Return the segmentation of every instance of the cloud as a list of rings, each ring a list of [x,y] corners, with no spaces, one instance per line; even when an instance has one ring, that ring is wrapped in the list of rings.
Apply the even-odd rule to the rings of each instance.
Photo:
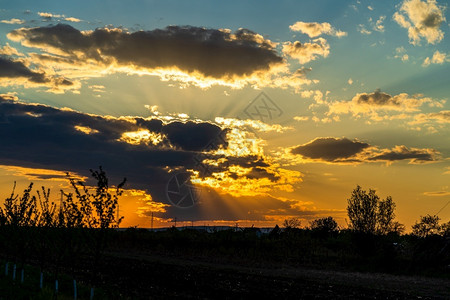
[[[442,110],[444,111],[429,113],[425,113],[417,114],[415,115],[413,120],[409,124],[413,125],[418,124],[422,124],[432,122],[436,122],[440,124],[446,124],[450,123],[450,110]]]
[[[380,32],[384,32],[385,29],[383,23],[386,17],[387,16],[380,16],[378,20],[375,23],[373,27],[374,30]]]
[[[13,18],[9,20],[1,20],[0,23],[9,24],[21,24],[25,23],[25,21],[20,19],[14,18]]]
[[[322,91],[318,90],[305,90],[300,93],[300,95],[304,98],[310,98],[312,97],[315,103],[311,104],[308,108],[322,107],[323,105],[327,105],[328,96],[330,93],[330,91],[326,91],[325,94]]]
[[[293,31],[298,31],[308,35],[310,38],[314,38],[319,36],[323,34],[331,35],[339,37],[342,37],[347,35],[347,33],[342,31],[337,30],[331,26],[332,25],[326,22],[322,23],[312,22],[303,22],[299,21],[294,24],[289,26],[289,28]]]
[[[68,89],[75,87],[74,83],[66,79],[59,77],[49,77],[43,72],[36,71],[32,70],[19,60],[14,60],[5,56],[0,56],[0,86],[19,85],[38,87],[48,87],[50,92],[58,93]]]
[[[65,17],[64,20],[66,21],[73,22],[77,23],[82,21],[81,20],[77,18],[73,17]]]
[[[154,166],[180,166],[184,160],[207,145],[210,140],[214,139],[221,128],[211,123],[198,123],[190,122],[182,123],[175,121],[166,124],[162,121],[157,119],[147,119],[136,117],[123,117],[119,118],[98,116],[81,113],[67,109],[60,109],[38,104],[26,104],[19,101],[13,101],[0,99],[0,109],[8,122],[1,125],[3,127],[1,140],[10,146],[2,148],[1,159],[12,160],[14,156],[18,161],[33,162],[58,166],[64,170],[76,168],[76,164],[69,163],[72,158],[74,162],[98,161],[94,166],[104,161],[110,163],[122,156],[125,161],[135,161],[131,167],[136,167],[140,160],[149,167]],[[143,136],[138,142],[128,142],[123,139],[124,134],[142,131],[149,132],[160,138],[159,143],[152,143],[148,141],[152,136],[147,137]],[[137,156],[135,158],[127,157],[126,153]],[[23,144],[25,140],[29,141]]]
[[[16,48],[10,46],[9,43],[5,43],[7,44],[1,48],[0,49],[0,56],[1,54],[4,58],[10,56],[24,56],[21,52],[20,54]]]
[[[326,57],[330,54],[330,49],[329,45],[326,40],[322,38],[314,39],[312,43],[302,43],[298,41],[293,42],[288,42],[284,43],[282,50],[284,54],[296,59],[302,64],[315,60],[320,56]]]
[[[46,21],[50,21],[55,18],[57,19],[61,19],[69,22],[73,22],[77,23],[81,22],[81,20],[77,18],[73,17],[67,17],[63,14],[56,14],[45,12],[38,12],[38,15],[44,19]]]
[[[101,93],[105,92],[105,86],[101,85],[92,85],[88,86],[92,91],[97,93]]]
[[[329,137],[327,138],[317,138],[307,143],[293,148],[291,153],[301,155],[306,158],[309,158],[315,160],[319,159],[330,162],[339,162],[346,161],[350,158],[353,158],[356,154],[369,147],[370,145],[366,143],[355,140],[350,140],[346,138],[335,138]]]
[[[81,31],[69,25],[60,24],[53,26],[17,29],[8,34],[8,38],[25,46],[38,48],[46,53],[32,56],[35,62],[62,70],[80,70],[80,76],[90,72],[92,77],[107,72],[123,72],[131,74],[154,75],[166,81],[171,80],[206,88],[215,85],[227,85],[238,89],[246,85],[288,87],[310,83],[307,79],[302,80],[297,74],[290,74],[285,62],[275,49],[276,44],[256,33],[246,29],[239,29],[233,33],[227,29],[211,29],[189,26],[169,26],[164,29],[157,29],[150,31],[127,32],[119,28],[99,28],[92,31]],[[281,73],[286,73],[274,79],[272,75]]]
[[[450,57],[445,53],[442,53],[436,50],[431,59],[428,57],[425,59],[422,65],[422,66],[426,67],[430,65],[431,64],[442,64],[450,61]]]
[[[359,24],[357,28],[358,32],[360,32],[362,34],[366,35],[370,35],[372,32],[370,30],[366,29],[365,25],[361,24]]]
[[[424,192],[423,194],[426,196],[437,197],[450,196],[450,191],[433,191],[431,192]]]
[[[410,164],[428,163],[439,160],[440,153],[433,149],[427,149],[409,148],[403,145],[397,146],[391,149],[383,149],[355,139],[351,140],[347,138],[319,137],[305,144],[289,148],[292,154],[302,156],[304,162],[344,163],[353,163],[385,162],[389,164],[396,161],[409,160]]]
[[[269,158],[263,155],[248,154],[233,155],[233,147],[245,141],[241,137],[247,134],[238,130],[239,124],[230,128],[223,128],[211,122],[191,121],[166,121],[161,118],[122,117],[100,116],[78,112],[68,109],[60,109],[38,104],[31,104],[0,98],[0,139],[3,145],[0,149],[0,165],[15,166],[26,168],[54,170],[54,172],[46,175],[56,179],[61,172],[67,171],[86,176],[89,169],[102,165],[107,172],[111,182],[119,182],[125,176],[128,180],[127,189],[141,190],[151,195],[152,201],[165,204],[166,216],[177,216],[194,220],[209,218],[204,210],[205,206],[182,212],[173,207],[168,207],[167,184],[172,177],[179,172],[189,172],[193,174],[192,181],[208,190],[204,204],[220,216],[223,198],[227,199],[229,205],[240,205],[246,195],[260,195],[257,201],[271,198],[270,203],[280,203],[280,200],[269,195],[273,190],[292,191],[293,185],[301,181],[302,174],[297,171],[286,170],[271,162]],[[205,174],[201,172],[204,165],[211,166],[212,172]],[[232,211],[223,214],[233,219]],[[263,219],[263,211],[254,217]],[[37,174],[42,172],[27,171],[27,174]],[[217,137],[224,131],[226,136]]]
[[[385,28],[383,22],[385,21],[386,17],[387,16],[381,16],[374,22],[372,18],[370,17],[368,21],[369,23],[368,25],[372,30],[380,32],[384,32],[385,30]],[[357,31],[364,35],[368,35],[372,34],[372,31],[365,27],[367,26],[363,24],[359,24],[357,27]]]
[[[435,0],[427,0],[423,2],[419,0],[404,0],[398,12],[394,12],[393,19],[402,27],[408,29],[408,36],[412,45],[419,45],[422,38],[424,38],[428,43],[433,44],[440,42],[444,38],[444,33],[440,29],[440,25],[445,21],[444,8],[438,5]]]
[[[27,168],[16,166],[8,166],[0,165],[0,168],[6,171],[11,173],[15,176],[20,176],[25,178],[30,181],[41,180],[52,181],[67,182],[67,172],[46,169],[32,168]],[[83,180],[83,181],[87,179],[87,177],[80,176],[76,176],[76,174],[72,174],[73,178],[77,180]]]
[[[36,83],[44,83],[48,81],[45,77],[45,74],[32,71],[21,62],[19,61],[15,61],[0,56],[0,78],[8,78],[21,77],[26,78],[30,81]]]
[[[4,99],[5,100],[9,100],[16,101],[20,99],[17,96],[17,92],[9,92],[5,94],[0,94],[0,98]]]
[[[38,12],[37,14],[41,17],[47,20],[51,20],[53,18],[62,18],[65,16],[61,14],[56,14],[45,12]]]
[[[433,99],[419,95],[411,96],[405,93],[398,94],[393,96],[389,94],[377,90],[371,93],[359,93],[355,95],[351,101],[338,101],[329,104],[329,108],[328,115],[337,114],[352,114],[354,117],[367,116],[374,121],[380,121],[392,118],[406,116],[405,113],[418,112],[423,105],[427,104],[431,107],[442,107],[442,103]]]
[[[365,104],[379,106],[396,106],[400,103],[388,94],[382,92],[378,90],[374,92],[369,94],[364,93],[360,94],[359,94],[354,98],[356,103],[361,104]]]
[[[367,160],[372,161],[383,161],[388,163],[396,161],[405,160],[409,160],[411,164],[417,164],[437,161],[439,157],[439,152],[433,149],[427,149],[409,148],[403,145],[399,145],[401,146],[396,146],[392,149],[384,149],[378,154],[374,154],[370,157],[367,158]]]
[[[179,122],[172,122],[162,127],[161,132],[166,135],[171,145],[178,149],[183,149],[189,151],[200,151],[214,138],[218,136],[222,132],[221,128],[215,125],[211,125],[210,123],[203,123],[187,122],[183,123]],[[217,148],[221,145],[215,144]],[[224,146],[226,146],[226,142],[223,142]]]
[[[395,53],[396,53],[394,57],[397,58],[401,59],[403,61],[407,61],[409,60],[409,56],[406,52],[406,49],[402,46],[403,47],[397,47]]]
[[[295,116],[294,119],[296,121],[302,122],[303,121],[308,121],[309,119],[309,117],[307,116]]]

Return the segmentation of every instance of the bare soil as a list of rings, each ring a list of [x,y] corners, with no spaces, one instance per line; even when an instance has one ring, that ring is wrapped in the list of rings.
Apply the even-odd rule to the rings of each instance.
[[[255,298],[266,299],[445,299],[450,299],[450,280],[438,278],[400,276],[381,274],[333,271],[284,266],[258,267],[246,266],[227,263],[220,263],[182,257],[173,257],[160,255],[116,252],[108,254],[102,264],[102,282],[109,289],[120,292],[113,292],[110,297],[118,299],[171,299],[175,298],[186,299],[251,299]]]

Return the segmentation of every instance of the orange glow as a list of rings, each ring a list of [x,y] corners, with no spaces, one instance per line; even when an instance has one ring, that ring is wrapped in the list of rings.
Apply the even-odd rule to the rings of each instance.
[[[84,133],[88,135],[98,133],[99,131],[88,127],[82,126],[75,126],[74,128],[79,131]]]
[[[148,130],[140,130],[138,131],[130,132],[126,132],[122,134],[121,138],[119,140],[127,143],[135,145],[146,144],[158,145],[159,144],[163,141],[163,137],[159,134],[157,133],[151,132]]]

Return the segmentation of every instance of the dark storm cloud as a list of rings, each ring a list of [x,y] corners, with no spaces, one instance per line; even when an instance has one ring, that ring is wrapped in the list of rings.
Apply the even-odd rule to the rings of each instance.
[[[382,149],[357,140],[350,140],[346,138],[337,138],[328,137],[324,138],[317,138],[303,145],[297,146],[291,149],[291,153],[300,155],[307,159],[318,161],[336,163],[352,163],[375,162],[379,161],[388,163],[396,161],[408,160],[411,164],[424,163],[438,161],[440,156],[439,152],[433,149],[427,149],[409,148],[403,145],[396,146],[391,149]]]
[[[116,118],[85,114],[67,109],[60,109],[44,105],[23,103],[16,100],[8,100],[0,97],[0,115],[5,116],[5,122],[0,122],[0,165],[4,165],[60,171],[67,171],[89,177],[88,170],[100,165],[106,170],[111,183],[117,184],[126,176],[128,189],[144,190],[151,195],[153,201],[169,204],[167,186],[173,176],[188,169],[199,169],[195,159],[199,155],[211,140],[215,140],[222,129],[212,123],[178,122],[167,123],[157,119],[147,119],[136,117],[126,117]],[[167,212],[160,215],[165,218],[176,217],[180,220],[201,220],[212,219],[235,220],[240,219],[263,220],[268,203],[273,210],[282,205],[286,215],[299,214],[299,210],[284,201],[268,196],[262,198],[248,197],[243,198],[220,194],[211,189],[207,189],[202,196],[201,205],[185,210],[174,207],[168,207]],[[255,156],[241,157],[226,157],[214,154],[214,148],[209,147],[206,158],[212,160],[219,158],[227,160],[218,164],[216,172],[230,172],[229,166],[240,166],[251,169],[245,176],[250,179],[266,178],[275,183],[280,177],[263,158]],[[151,143],[140,143],[132,144],[122,141],[123,133],[141,131],[145,129],[160,136],[163,141],[155,145]],[[25,174],[33,179],[59,179],[61,174],[47,174],[29,170]],[[222,136],[216,144],[224,148],[228,145],[226,136]],[[233,203],[239,203],[246,210],[240,211],[232,210]],[[253,208],[260,208],[261,212],[246,213]],[[300,214],[309,214],[306,210]],[[205,214],[205,206],[209,214]]]
[[[80,61],[93,60],[100,64],[109,65],[113,63],[123,66],[138,68],[168,68],[175,67],[187,72],[198,72],[206,76],[217,78],[226,78],[234,76],[246,76],[258,71],[270,70],[271,65],[280,63],[284,60],[276,52],[272,43],[261,36],[247,29],[240,29],[233,33],[225,30],[209,29],[201,27],[185,26],[169,26],[164,29],[157,29],[150,31],[140,31],[131,33],[118,29],[99,28],[93,31],[82,32],[69,25],[59,24],[54,26],[16,29],[7,36],[13,40],[22,42],[23,45],[40,48],[50,52],[58,52]]]
[[[184,123],[178,122],[173,122],[168,124],[162,128],[162,132],[166,134],[168,138],[172,145],[176,146],[189,151],[200,151],[206,147],[211,140],[220,135],[222,130],[218,127],[214,125],[207,123],[202,123],[188,122]],[[226,146],[225,141],[220,144],[216,143],[213,144],[216,149],[221,145]]]
[[[353,157],[360,152],[370,146],[369,144],[355,140],[350,140],[346,138],[336,138],[329,137],[325,138],[317,138],[314,140],[303,145],[298,146],[292,149],[292,154],[299,154],[307,158],[324,160],[329,162],[346,160]]]
[[[45,76],[45,74],[32,71],[20,61],[14,61],[4,56],[0,56],[0,78],[16,78],[20,77],[25,78],[32,82],[37,83],[45,83],[49,81]]]
[[[167,123],[157,119],[145,119],[137,117],[124,117],[118,118],[90,115],[66,109],[59,109],[43,105],[26,103],[0,98],[0,112],[5,118],[5,122],[0,122],[0,165],[6,165],[62,171],[67,171],[89,177],[88,170],[101,165],[107,172],[111,183],[119,183],[124,176],[128,179],[127,188],[148,191],[154,201],[168,204],[167,184],[174,175],[188,169],[201,170],[197,159],[210,141],[214,141],[223,129],[211,123],[179,122]],[[246,177],[250,179],[266,178],[275,184],[280,179],[278,174],[270,169],[270,165],[263,158],[255,156],[241,157],[226,157],[214,154],[214,148],[208,147],[208,160],[225,159],[216,168],[215,172],[226,172],[232,176],[228,168],[232,165],[250,169]],[[155,134],[160,134],[161,142],[156,144],[150,143],[141,143],[131,144],[121,140],[124,133],[141,131],[146,129]],[[180,220],[184,218],[195,220],[208,218],[199,207],[181,211],[177,208],[171,207],[164,216],[177,216]],[[226,197],[210,191],[207,198],[218,216],[223,212],[221,198]],[[27,174],[39,179],[57,179],[59,175],[38,174],[30,170]],[[226,148],[228,143],[225,135],[213,143],[218,147]],[[222,214],[223,218],[234,219],[244,217],[231,213]],[[261,219],[263,214],[256,214],[252,218]],[[235,198],[227,195],[230,202]],[[281,201],[272,199],[276,204]]]
[[[61,77],[52,77],[46,76],[45,72],[37,72],[32,70],[28,67],[22,62],[17,60],[14,60],[7,56],[0,55],[0,84],[2,79],[25,79],[29,84],[37,86],[43,86],[48,87],[52,90],[60,90],[61,88],[70,87],[73,85],[73,82]],[[14,84],[14,82],[10,82],[12,83],[7,84]]]
[[[150,185],[165,184],[170,169],[195,167],[193,157],[196,153],[191,149],[201,149],[206,145],[205,140],[213,139],[216,131],[221,130],[217,125],[207,123],[189,124],[183,131],[183,123],[177,123],[178,131],[173,132],[169,129],[166,133],[164,128],[172,123],[164,124],[159,120],[144,120],[140,118],[115,118],[90,115],[68,110],[63,110],[43,105],[28,104],[0,98],[0,111],[5,121],[0,123],[0,164],[52,169],[64,171],[71,171],[86,175],[86,171],[97,166],[101,165],[116,179],[124,176],[129,178],[134,187],[148,190]],[[168,140],[160,145],[146,144],[129,144],[119,140],[125,132],[139,131],[145,128],[159,130],[165,132],[163,139]],[[180,130],[186,135],[197,136],[201,133],[202,139],[186,139],[179,136]],[[90,134],[77,130],[76,126],[93,130]],[[174,148],[167,145],[178,145]]]

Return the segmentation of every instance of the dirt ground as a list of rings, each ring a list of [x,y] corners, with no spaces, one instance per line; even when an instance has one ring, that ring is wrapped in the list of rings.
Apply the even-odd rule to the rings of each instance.
[[[121,292],[113,292],[110,297],[118,299],[244,299],[256,298],[267,299],[450,299],[450,280],[420,277],[398,276],[382,274],[373,274],[350,272],[343,272],[292,267],[255,267],[203,261],[196,259],[143,254],[117,253],[110,253],[102,264],[103,284],[112,290]]]

